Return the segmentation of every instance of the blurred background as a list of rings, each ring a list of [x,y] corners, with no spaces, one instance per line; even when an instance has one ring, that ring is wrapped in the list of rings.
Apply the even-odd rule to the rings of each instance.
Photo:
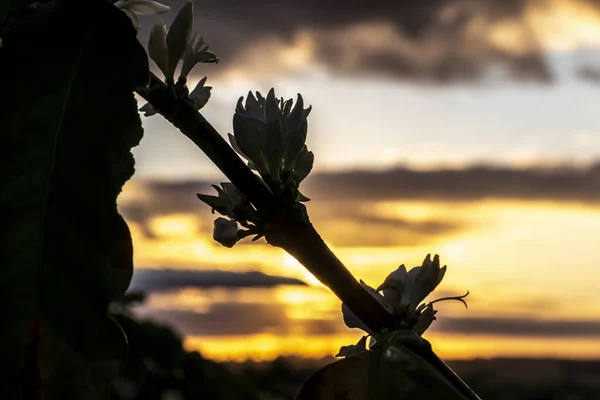
[[[431,299],[470,292],[468,311],[458,303],[440,303],[438,318],[424,337],[485,398],[600,398],[600,339],[600,311],[597,239],[600,234],[600,40],[600,0],[376,0],[362,3],[278,0],[256,3],[227,0],[195,2],[195,31],[204,37],[222,62],[197,66],[189,79],[191,87],[205,75],[213,96],[202,113],[223,136],[232,131],[232,116],[237,99],[253,90],[265,94],[273,86],[277,96],[294,99],[299,92],[311,107],[307,145],[315,154],[315,167],[300,189],[313,201],[306,203],[311,220],[326,242],[356,277],[376,287],[398,265],[419,266],[427,253],[437,253],[448,267],[446,277]],[[344,327],[339,300],[284,251],[249,239],[228,250],[212,240],[213,216],[195,193],[213,194],[212,185],[226,180],[205,155],[160,116],[142,118],[146,136],[135,150],[136,174],[119,197],[119,208],[129,224],[134,241],[136,270],[130,292],[145,292],[145,299],[120,314],[168,327],[183,353],[218,362],[265,398],[287,398],[310,372],[332,359],[341,346],[357,342],[363,332]],[[277,379],[264,377],[273,368],[290,379],[279,392],[266,387]],[[140,40],[145,46],[155,17],[141,18]],[[173,9],[162,17],[169,26],[184,1],[163,1]],[[558,384],[545,392],[526,389]],[[501,395],[490,387],[505,388]]]

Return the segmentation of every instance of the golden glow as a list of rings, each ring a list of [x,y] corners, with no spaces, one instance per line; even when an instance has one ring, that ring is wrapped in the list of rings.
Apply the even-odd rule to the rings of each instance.
[[[489,25],[488,32],[490,41],[499,47],[517,54],[526,53],[538,46],[545,50],[556,51],[567,51],[576,50],[581,48],[600,47],[600,12],[597,7],[588,2],[580,0],[544,0],[546,1],[529,2],[523,17],[518,20],[505,20]]]
[[[244,67],[240,68],[230,68],[225,74],[225,80],[229,83],[233,82],[240,83],[263,76],[271,76],[274,70],[285,72],[290,72],[305,71],[307,67],[314,61],[315,54],[315,48],[314,39],[306,32],[296,33],[290,43],[278,38],[271,38],[260,41],[246,47],[246,50],[239,57],[244,60]],[[247,72],[251,70],[251,75]]]
[[[293,319],[300,320],[321,319],[326,320],[330,319],[338,313],[340,309],[340,302],[335,295],[326,289],[305,287],[283,287],[275,289],[275,300],[279,303],[285,305],[285,313],[288,318]]]
[[[355,208],[380,219],[396,219],[418,225],[432,221],[456,224],[459,230],[430,235],[424,243],[414,245],[332,246],[335,253],[355,276],[376,287],[392,269],[403,263],[409,268],[420,264],[427,253],[438,253],[449,268],[443,283],[432,298],[471,292],[468,311],[456,303],[440,303],[438,317],[531,318],[562,321],[591,319],[600,314],[600,302],[597,297],[599,253],[593,251],[600,233],[598,218],[600,206],[543,201],[486,200],[477,202],[391,201],[355,203]],[[192,289],[151,295],[146,305],[151,308],[165,310],[186,310],[202,313],[211,312],[213,303],[234,303],[280,305],[284,329],[256,335],[187,337],[185,345],[215,359],[270,359],[282,354],[297,354],[312,358],[335,354],[340,346],[355,343],[361,337],[361,331],[345,329],[341,318],[340,301],[292,257],[279,249],[262,244],[240,245],[230,250],[213,242],[208,229],[201,229],[213,216],[198,217],[192,214],[172,214],[149,219],[148,228],[155,235],[149,238],[138,223],[129,221],[135,245],[135,263],[145,267],[204,269],[217,269],[240,272],[252,270],[305,280],[309,286],[285,286],[268,289]],[[429,336],[440,356],[447,358],[507,356],[546,356],[588,358],[600,356],[600,339],[511,337],[484,335],[435,333]],[[311,204],[314,211],[314,223],[329,244],[348,227],[328,216],[329,204]],[[371,234],[370,226],[364,226],[363,234]],[[316,331],[331,332],[327,334],[311,334]],[[129,197],[139,201],[140,195]],[[328,329],[317,329],[321,324]]]
[[[192,214],[171,214],[171,215],[155,217],[150,222],[150,230],[156,235],[163,238],[177,238],[193,236],[199,229],[199,220]]]
[[[357,343],[361,336],[358,331],[354,333],[331,335],[316,335],[308,337],[303,335],[281,335],[265,334],[245,336],[213,337],[187,337],[184,344],[187,350],[197,350],[206,357],[220,361],[230,360],[241,361],[250,358],[257,360],[270,360],[282,355],[293,355],[317,358],[326,355],[336,355],[341,346]],[[461,359],[484,358],[500,356],[509,357],[555,357],[587,359],[597,359],[600,355],[600,339],[579,340],[565,339],[553,339],[536,337],[520,338],[502,337],[487,335],[471,335],[467,336],[447,335],[426,335],[438,355],[443,359]]]
[[[424,335],[431,342],[434,349],[441,358],[448,359],[463,359],[501,357],[573,358],[584,359],[597,359],[600,355],[600,338],[594,339],[577,339],[530,337],[507,337],[488,335],[470,335],[466,336],[452,335],[432,335]]]
[[[204,336],[200,337],[187,337],[183,345],[188,350],[198,350],[206,357],[217,360],[242,360],[250,358],[257,360],[271,360],[280,355],[293,355],[314,358],[337,354],[341,346],[357,342],[361,334],[349,334],[337,335],[284,335],[266,334],[243,336],[211,337]]]

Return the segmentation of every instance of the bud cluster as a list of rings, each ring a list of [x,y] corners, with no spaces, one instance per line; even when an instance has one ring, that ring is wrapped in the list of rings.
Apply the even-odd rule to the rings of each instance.
[[[428,253],[422,264],[407,271],[406,267],[402,265],[392,272],[376,290],[361,280],[360,282],[364,289],[380,302],[392,315],[394,319],[392,330],[400,330],[409,331],[420,336],[426,331],[434,320],[437,312],[433,307],[434,303],[446,300],[455,300],[467,305],[464,299],[469,293],[462,296],[445,297],[426,303],[421,302],[439,285],[445,274],[447,266],[440,267],[439,255],[435,255],[432,261]],[[358,328],[366,332],[376,341],[378,335],[373,332],[344,304],[342,304],[342,311],[345,324],[351,328]],[[338,355],[346,357],[359,354],[366,350],[366,335],[355,345],[343,346]]]

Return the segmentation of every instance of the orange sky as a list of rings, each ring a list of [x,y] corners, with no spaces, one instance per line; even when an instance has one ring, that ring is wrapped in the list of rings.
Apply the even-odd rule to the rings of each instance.
[[[398,264],[419,265],[426,253],[439,253],[443,263],[449,266],[445,279],[432,298],[471,292],[468,311],[457,303],[441,304],[438,319],[428,336],[442,358],[461,358],[520,355],[587,358],[600,357],[600,335],[553,332],[554,327],[524,335],[510,333],[511,319],[570,323],[594,323],[600,313],[600,302],[596,297],[599,275],[600,254],[594,251],[600,227],[596,217],[600,207],[566,202],[499,200],[454,202],[408,201],[366,201],[358,206],[373,216],[414,222],[441,221],[458,227],[448,232],[430,235],[394,227],[383,227],[328,217],[329,201],[320,201],[316,199],[307,205],[315,226],[337,255],[356,276],[376,287]],[[134,241],[136,265],[146,268],[215,269],[239,272],[256,270],[273,275],[299,278],[309,283],[308,287],[283,286],[270,289],[188,289],[151,295],[147,306],[155,310],[206,313],[220,304],[277,305],[281,310],[281,321],[256,333],[214,335],[208,333],[187,336],[186,344],[215,359],[272,358],[280,354],[297,354],[314,357],[335,353],[339,347],[360,339],[361,331],[346,329],[341,319],[340,302],[289,255],[264,243],[243,244],[227,249],[213,242],[210,233],[213,216],[199,203],[196,212],[167,214],[151,218],[148,225],[153,237],[148,237],[136,222],[129,221]],[[443,318],[507,319],[509,327],[496,332],[497,328],[444,332]],[[143,186],[134,182],[126,187],[120,202],[142,201]],[[327,333],[319,333],[314,324],[326,326]],[[368,237],[367,247],[359,245],[360,237]]]
[[[274,86],[277,95],[288,98],[300,93],[312,107],[307,144],[315,154],[315,170],[303,184],[303,193],[314,200],[307,204],[311,220],[324,239],[355,276],[376,287],[398,264],[419,265],[427,253],[438,253],[449,271],[433,298],[470,292],[468,311],[459,304],[441,304],[438,319],[426,335],[442,358],[509,356],[600,358],[600,301],[595,297],[600,280],[597,239],[600,235],[598,168],[577,172],[535,168],[565,163],[582,169],[600,160],[600,119],[596,81],[579,79],[579,68],[600,66],[600,9],[585,0],[523,0],[512,2],[475,2],[456,0],[440,3],[435,7],[409,7],[403,2],[380,0],[341,12],[325,20],[320,8],[282,0],[275,22],[271,12],[245,3],[208,3],[196,6],[196,30],[207,39],[222,63],[198,67],[191,75],[190,84],[207,74],[213,97],[202,112],[222,135],[231,132],[231,118],[237,99],[251,90],[267,91]],[[202,153],[159,116],[143,119],[145,137],[134,151],[137,172],[118,199],[133,234],[136,269],[254,272],[301,279],[309,286],[279,286],[272,288],[187,288],[153,293],[140,313],[172,325],[186,335],[186,345],[214,359],[273,358],[284,353],[316,357],[335,354],[340,346],[357,342],[362,333],[343,326],[339,301],[291,257],[261,241],[227,249],[211,240],[213,215],[194,195],[224,178]],[[373,176],[348,180],[331,191],[345,171],[370,170]],[[143,21],[139,39],[145,44],[151,24]],[[450,181],[438,173],[446,168],[457,170]],[[476,165],[501,168],[494,172],[477,171]],[[401,165],[410,172],[385,175]],[[329,182],[313,175],[331,172]],[[431,190],[418,182],[431,179]],[[433,171],[431,177],[415,171]],[[174,10],[183,2],[172,0]],[[164,16],[169,25],[173,13]]]

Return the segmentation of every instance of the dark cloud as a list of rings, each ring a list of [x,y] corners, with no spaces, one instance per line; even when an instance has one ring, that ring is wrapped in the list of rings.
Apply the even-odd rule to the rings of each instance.
[[[291,319],[286,316],[286,305],[274,302],[273,304],[233,302],[229,303],[221,302],[212,304],[207,312],[200,312],[185,310],[169,310],[145,308],[139,315],[143,318],[152,319],[169,325],[185,335],[225,336],[230,335],[249,335],[268,332],[278,334],[282,334],[302,332],[306,334],[331,334],[346,330],[340,315],[330,320],[304,319]]]
[[[433,223],[417,224],[404,221],[375,219],[362,211],[357,211],[350,202],[355,201],[408,200],[471,201],[489,198],[570,201],[597,203],[600,199],[600,162],[588,168],[562,167],[542,167],[520,168],[478,166],[462,169],[443,169],[427,171],[419,171],[406,168],[398,168],[382,171],[366,171],[360,170],[331,173],[314,173],[303,184],[303,191],[315,201],[307,204],[311,207],[320,201],[336,202],[334,207],[319,211],[324,215],[348,215],[351,211],[357,221],[400,225],[427,232],[443,230],[447,227]],[[208,211],[206,207],[196,199],[196,192],[214,193],[209,182],[192,180],[180,182],[168,182],[146,181],[141,183],[152,194],[147,202],[121,205],[120,210],[128,218],[151,214],[156,215],[179,212]]]
[[[247,272],[236,272],[212,270],[197,271],[193,270],[140,269],[135,270],[130,287],[131,292],[140,290],[152,292],[168,291],[186,288],[194,288],[205,289],[218,287],[229,288],[269,288],[277,286],[286,285],[305,286],[306,283],[298,279],[279,276],[268,275],[257,271]]]
[[[362,247],[408,246],[420,245],[429,241],[431,237],[455,233],[465,227],[453,222],[432,220],[410,221],[394,217],[387,218],[372,215],[365,210],[361,210],[353,199],[349,198],[341,202],[331,197],[327,198],[316,195],[320,200],[309,204],[309,211],[311,218],[323,236],[336,246],[349,247],[358,245]],[[177,213],[195,214],[202,222],[199,234],[210,236],[212,231],[212,221],[217,215],[211,215],[208,207],[197,200],[196,192],[212,194],[215,190],[205,181],[186,181],[184,182],[150,182],[142,183],[150,195],[142,202],[120,204],[119,209],[128,221],[137,223],[146,237],[153,238],[154,234],[149,224],[153,217]],[[238,245],[258,244],[245,239]],[[264,243],[264,239],[260,239],[258,243]],[[319,174],[314,177],[319,180]]]
[[[272,330],[280,332],[286,329],[287,319],[285,315],[285,310],[280,304],[234,303],[217,303],[212,305],[209,311],[205,313],[183,310],[154,310],[146,313],[145,317],[149,318],[168,324],[185,335],[205,335],[209,336],[232,335],[250,335]]]
[[[488,199],[543,200],[597,204],[600,200],[600,163],[586,169],[566,167],[558,168],[531,167],[523,169],[479,166],[458,170],[444,169],[428,171],[418,171],[405,168],[397,168],[385,171],[355,171],[332,173],[314,173],[303,184],[302,191],[315,201],[308,203],[309,214],[319,232],[336,246],[416,246],[429,242],[431,238],[454,234],[468,227],[455,221],[431,220],[410,221],[393,216],[372,215],[364,202],[415,200],[450,202],[455,201],[475,201]],[[127,220],[139,224],[148,237],[153,235],[148,223],[153,217],[176,213],[195,213],[202,222],[211,221],[217,216],[210,214],[209,208],[197,200],[196,192],[214,194],[209,182],[190,180],[179,182],[146,181],[140,183],[149,194],[144,201],[122,203],[118,208]],[[202,235],[211,235],[212,223],[201,223]]]
[[[458,170],[447,169],[428,171],[417,171],[405,168],[399,168],[381,172],[352,171],[332,174],[317,174],[307,181],[304,192],[316,200],[337,198],[342,192],[345,199],[376,200],[427,200],[450,201],[456,200],[467,201],[480,200],[488,198],[534,200],[572,201],[596,203],[600,200],[600,163],[586,169],[580,169],[568,167],[558,168],[533,167],[520,169],[499,167],[489,167],[481,166]]]
[[[196,3],[196,30],[203,34],[222,60],[221,65],[204,67],[203,72],[216,75],[232,67],[246,66],[252,68],[248,63],[249,51],[260,42],[276,39],[289,44],[301,34],[309,35],[317,57],[317,62],[329,67],[333,73],[382,75],[407,80],[438,83],[479,80],[491,68],[504,70],[505,74],[512,78],[548,81],[552,77],[537,39],[522,18],[527,7],[537,0],[380,0],[350,3],[339,0],[326,1],[312,0],[301,2],[289,0],[268,1],[258,4],[236,0],[210,0]],[[518,41],[518,51],[499,44],[490,39],[488,30],[494,23],[510,21],[517,29],[511,33]],[[273,60],[271,54],[263,53],[258,56],[259,64],[269,65]],[[147,43],[149,24],[145,24],[141,34],[142,42]],[[174,10],[178,10],[184,1],[166,1]],[[169,23],[176,13],[165,15],[165,21]],[[363,27],[385,26],[384,30]]]
[[[173,213],[200,212],[206,208],[197,198],[196,193],[209,193],[214,194],[214,190],[210,185],[217,183],[194,180],[173,182],[175,181],[144,181],[144,188],[151,194],[147,202],[152,204],[151,211],[139,203],[134,203],[120,204],[119,207],[120,212],[127,215],[128,219],[136,222],[146,220],[150,211],[154,215],[161,215]]]
[[[387,218],[372,215],[365,211],[356,211],[357,203],[350,200],[346,204],[334,207],[327,201],[311,206],[309,210],[310,218],[322,236],[326,238],[332,245],[342,247],[406,247],[422,245],[431,241],[432,237],[437,237],[453,234],[466,227],[455,222],[427,220],[423,221],[412,221],[404,220],[394,216]]]
[[[267,332],[281,334],[302,332],[308,335],[319,335],[351,332],[343,323],[340,312],[327,320],[313,319],[291,319],[286,316],[286,305],[276,303],[270,304],[260,303],[222,302],[212,304],[207,312],[180,310],[145,309],[141,315],[145,318],[150,318],[170,325],[185,335],[205,335],[210,336],[233,335],[249,335]],[[528,318],[497,318],[493,317],[465,318],[441,317],[431,325],[430,331],[449,334],[509,336],[520,337],[571,338],[600,338],[600,320],[539,320]],[[360,332],[356,329],[357,339]]]
[[[458,318],[440,317],[432,326],[431,330],[446,333],[477,334],[483,334],[524,337],[524,336],[547,337],[600,337],[600,320],[538,320],[527,318]]]

